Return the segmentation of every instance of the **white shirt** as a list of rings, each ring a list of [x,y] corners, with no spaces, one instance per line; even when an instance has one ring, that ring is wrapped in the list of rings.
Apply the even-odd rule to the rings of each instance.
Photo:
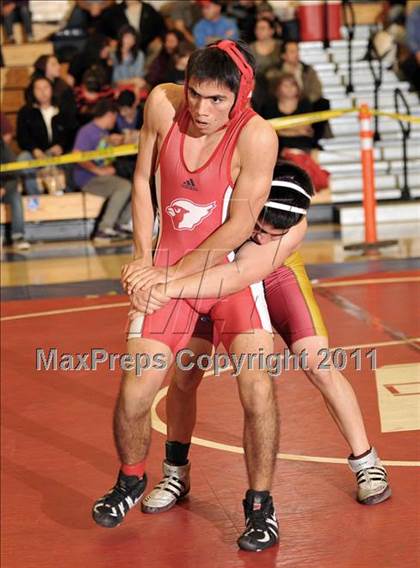
[[[49,143],[50,142],[52,141],[52,118],[56,115],[58,114],[59,110],[57,107],[51,106],[47,108],[40,108],[40,111],[47,129]]]
[[[138,31],[139,31],[140,20],[142,8],[142,4],[139,2],[135,3],[131,2],[127,4],[125,11],[129,24],[133,27]]]

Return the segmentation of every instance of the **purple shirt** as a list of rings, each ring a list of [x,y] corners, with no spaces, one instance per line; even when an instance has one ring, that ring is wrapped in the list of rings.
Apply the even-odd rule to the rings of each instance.
[[[98,149],[98,147],[103,146],[100,143],[105,137],[109,135],[108,131],[100,128],[92,121],[91,121],[80,129],[77,134],[73,150],[86,151],[92,151]],[[76,165],[74,169],[74,180],[77,187],[82,188],[96,175],[91,172],[86,170],[78,165]]]

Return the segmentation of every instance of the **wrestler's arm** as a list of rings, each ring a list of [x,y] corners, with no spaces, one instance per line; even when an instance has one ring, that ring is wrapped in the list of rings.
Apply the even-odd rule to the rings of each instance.
[[[124,287],[127,288],[127,279],[131,278],[135,271],[143,267],[152,265],[152,238],[154,218],[154,213],[151,195],[150,180],[154,174],[154,170],[157,156],[158,137],[162,130],[162,122],[171,122],[174,111],[174,107],[171,101],[167,85],[160,85],[151,92],[145,105],[143,126],[140,132],[139,151],[133,181],[132,204],[134,252],[134,260],[122,267],[122,279]]]
[[[264,245],[258,245],[252,242],[248,242],[241,248],[233,262],[213,267],[202,272],[167,283],[166,288],[164,284],[158,285],[157,291],[166,295],[171,298],[215,298],[228,295],[241,290],[253,283],[261,281],[283,264],[287,257],[298,249],[306,233],[307,227],[306,219],[304,219],[279,240],[273,241]]]
[[[202,271],[221,262],[227,254],[236,249],[250,236],[260,212],[269,194],[274,166],[276,162],[278,150],[278,138],[272,127],[260,117],[255,117],[246,126],[238,141],[238,148],[240,163],[240,171],[231,200],[228,219],[210,236],[197,248],[183,257],[169,272],[169,280],[176,279]]]

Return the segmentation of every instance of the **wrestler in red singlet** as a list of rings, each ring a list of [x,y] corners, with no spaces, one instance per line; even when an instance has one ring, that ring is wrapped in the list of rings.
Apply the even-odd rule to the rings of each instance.
[[[92,515],[96,523],[107,528],[116,527],[141,498],[147,483],[145,470],[150,441],[150,414],[152,403],[172,363],[172,355],[188,343],[200,314],[209,314],[226,349],[236,355],[258,351],[268,355],[273,348],[270,322],[261,283],[226,297],[202,300],[186,299],[172,300],[150,316],[154,303],[153,294],[158,283],[168,281],[182,273],[195,274],[215,264],[227,263],[230,251],[234,250],[252,233],[252,225],[267,197],[278,146],[276,132],[248,107],[254,82],[255,62],[247,46],[234,41],[222,41],[193,53],[188,63],[185,97],[177,86],[155,87],[146,104],[145,118],[140,138],[140,149],[134,177],[133,208],[135,259],[122,269],[122,282],[131,300],[134,316],[128,331],[127,350],[131,356],[164,354],[170,366],[146,368],[139,381],[134,369],[124,370],[114,416],[114,435],[121,466],[115,486],[93,504]],[[244,452],[249,484],[245,498],[246,529],[238,540],[239,547],[249,550],[260,550],[278,543],[278,527],[270,492],[278,447],[278,415],[272,382],[267,369],[255,369],[244,366],[238,374],[237,383],[244,414]],[[153,264],[150,253],[153,210],[150,193],[150,178],[155,175],[160,217],[160,236]],[[250,529],[250,519],[257,508],[263,511],[269,525],[262,539],[259,530]],[[205,160],[205,164],[192,171],[188,170],[187,163],[201,164]],[[184,155],[188,147],[192,155]]]
[[[250,108],[246,108],[240,113],[235,113],[229,122],[225,134],[206,163],[195,171],[189,171],[184,158],[184,141],[191,117],[186,104],[181,109],[163,143],[157,163],[155,177],[160,223],[160,232],[153,265],[163,267],[172,266],[189,252],[197,248],[226,220],[234,185],[231,175],[232,156],[243,128],[256,113]],[[129,326],[128,339],[139,337],[160,341],[176,352],[187,344],[200,314],[210,314],[219,337],[228,350],[236,335],[254,329],[272,330],[261,282],[223,299],[205,300],[174,300],[150,316],[136,318]]]

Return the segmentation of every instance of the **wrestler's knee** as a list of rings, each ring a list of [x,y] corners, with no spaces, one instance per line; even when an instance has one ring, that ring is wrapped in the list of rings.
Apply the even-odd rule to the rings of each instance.
[[[123,373],[119,395],[119,407],[127,414],[146,414],[150,409],[154,399],[165,377],[165,373],[161,372],[149,373],[144,373],[140,377],[131,371]]]
[[[183,393],[187,394],[191,394],[197,389],[201,382],[204,372],[196,367],[190,371],[180,371],[175,374],[174,380],[174,384],[177,389]]]
[[[268,373],[258,373],[258,375],[251,378],[247,377],[246,379],[239,377],[238,382],[241,400],[246,415],[260,416],[266,414],[273,405],[275,393],[274,392],[272,381]]]
[[[334,372],[334,368],[331,359],[325,360],[325,357],[321,360],[317,353],[311,354],[310,351],[305,369],[305,373],[314,386],[320,390],[324,391],[332,387],[340,378],[339,373]]]
[[[293,345],[292,349],[295,354],[299,355],[302,368],[311,382],[319,389],[323,390],[329,387],[335,379],[333,369],[332,363],[327,342],[325,338],[319,336],[311,338],[306,338]]]

